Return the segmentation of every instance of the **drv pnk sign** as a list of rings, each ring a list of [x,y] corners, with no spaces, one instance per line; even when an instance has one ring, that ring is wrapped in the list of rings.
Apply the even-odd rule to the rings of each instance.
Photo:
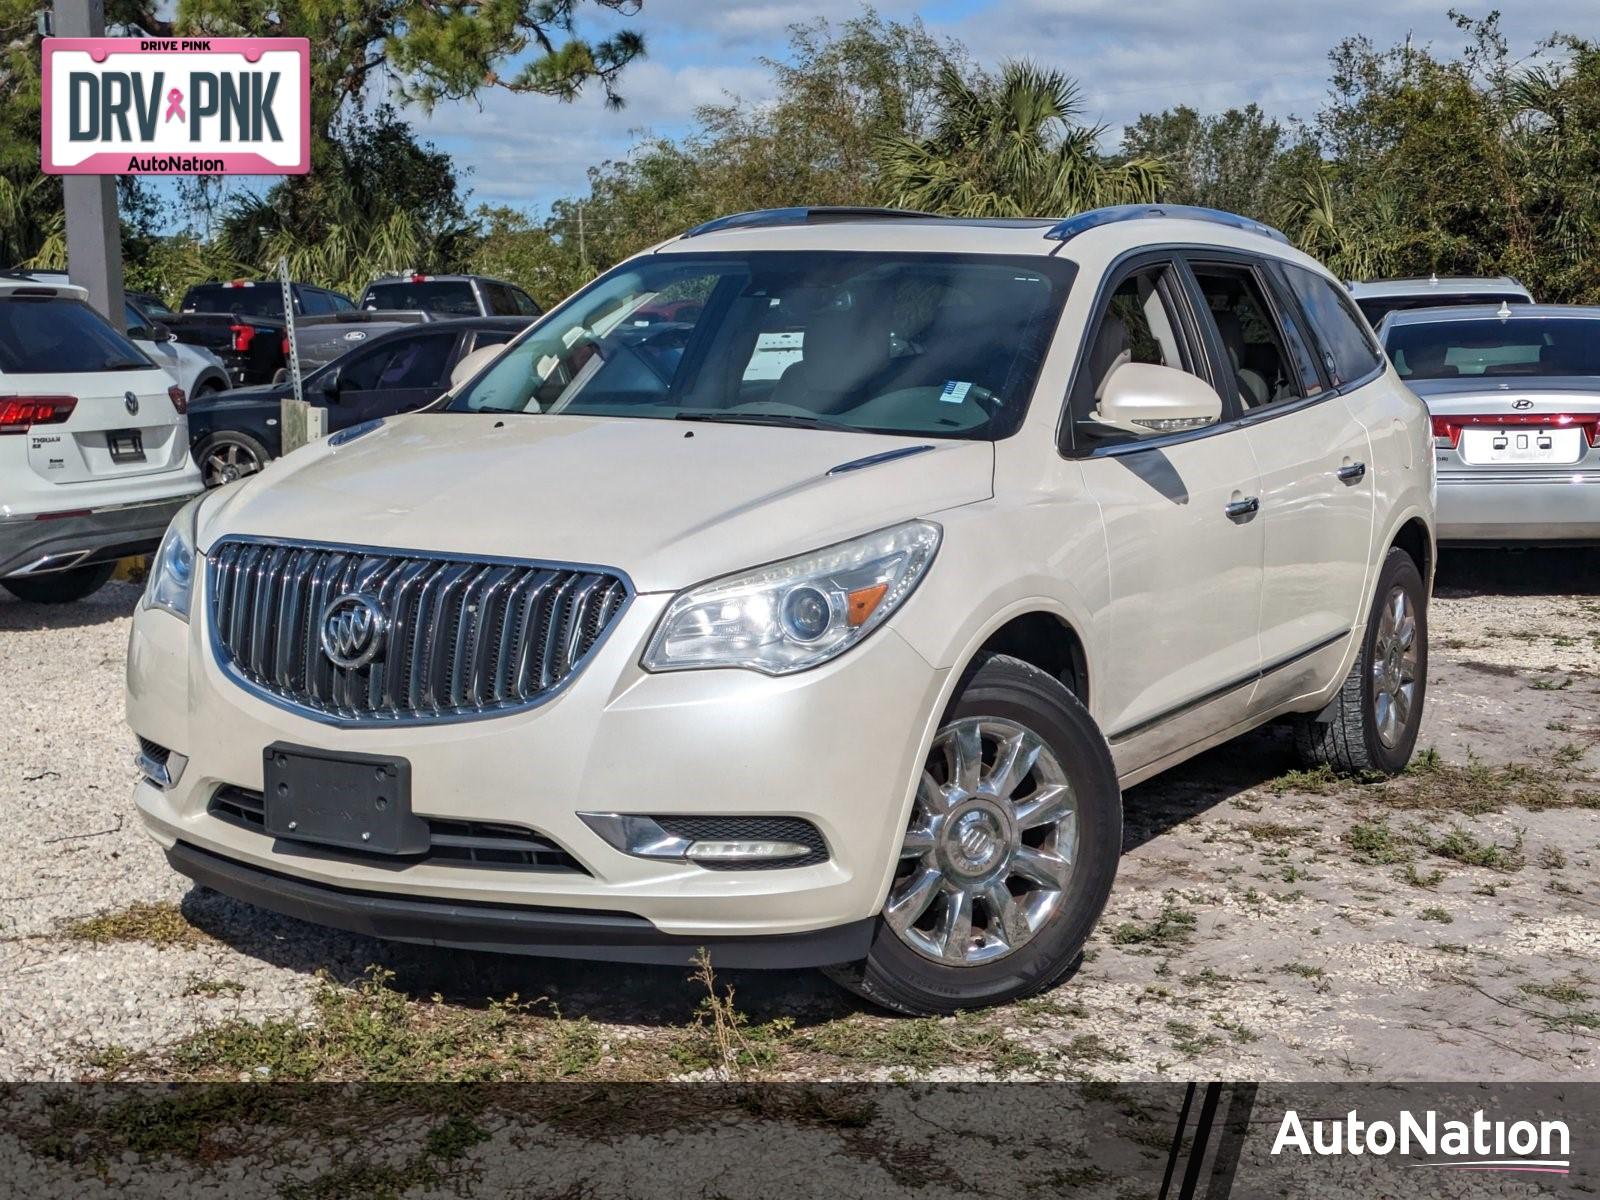
[[[310,166],[309,40],[301,38],[48,38],[43,43],[42,108],[42,166],[47,174],[303,174]]]

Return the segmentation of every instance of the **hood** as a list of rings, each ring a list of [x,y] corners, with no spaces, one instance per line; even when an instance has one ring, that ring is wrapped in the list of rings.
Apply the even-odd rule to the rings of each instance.
[[[275,462],[203,511],[199,536],[202,549],[226,534],[603,565],[625,571],[640,592],[670,590],[824,546],[875,529],[991,497],[994,459],[992,443],[652,419],[427,413],[391,419],[374,431],[337,447],[322,441]],[[875,455],[924,446],[932,448],[829,475],[830,470]]]
[[[190,401],[189,412],[193,415],[225,412],[238,409],[280,404],[283,398],[292,394],[292,387],[287,385],[259,385],[229,389],[194,398]]]

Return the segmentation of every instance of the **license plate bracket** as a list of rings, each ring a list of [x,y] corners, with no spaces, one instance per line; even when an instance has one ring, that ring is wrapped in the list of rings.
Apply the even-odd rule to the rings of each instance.
[[[382,854],[403,855],[424,853],[431,845],[428,824],[411,812],[411,771],[409,761],[398,757],[331,751],[279,742],[264,748],[264,831],[276,837]]]
[[[145,461],[145,453],[142,440],[142,431],[137,429],[108,431],[106,437],[112,463],[129,463]]]

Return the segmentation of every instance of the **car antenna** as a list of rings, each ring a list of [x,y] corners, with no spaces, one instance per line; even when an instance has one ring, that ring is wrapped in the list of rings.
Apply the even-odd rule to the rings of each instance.
[[[1499,308],[1497,311],[1496,316],[1503,321],[1507,320],[1513,315],[1506,300],[1502,300]]]

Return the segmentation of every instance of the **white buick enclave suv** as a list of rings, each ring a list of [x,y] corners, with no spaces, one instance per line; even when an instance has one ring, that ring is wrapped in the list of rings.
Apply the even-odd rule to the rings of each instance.
[[[943,1012],[1013,999],[1051,985],[1072,968],[1109,894],[1122,845],[1120,789],[1268,720],[1292,718],[1307,757],[1350,770],[1398,772],[1411,756],[1423,703],[1433,538],[1433,455],[1426,409],[1395,377],[1340,282],[1264,225],[1202,209],[1129,207],[1058,221],[961,221],[871,210],[782,210],[717,220],[623,263],[561,305],[427,411],[351,428],[190,505],[168,530],[130,638],[128,713],[141,744],[137,807],[176,870],[240,900],[333,926],[422,943],[681,965],[702,945],[724,966],[821,966],[868,997],[901,1010]]]

